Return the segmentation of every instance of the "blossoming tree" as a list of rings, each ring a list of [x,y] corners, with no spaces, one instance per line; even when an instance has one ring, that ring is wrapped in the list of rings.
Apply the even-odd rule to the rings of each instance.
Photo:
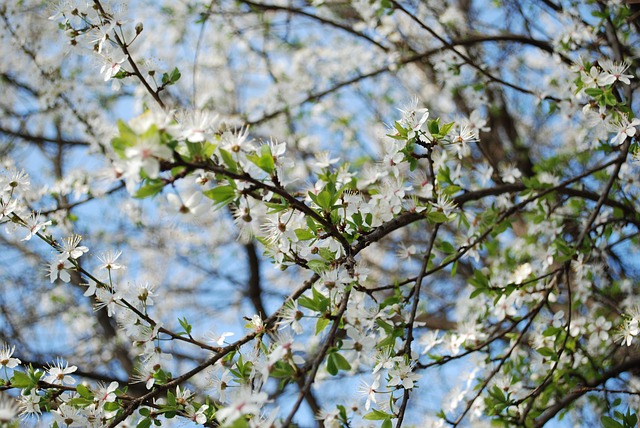
[[[132,1],[125,5],[101,0],[45,2],[29,0],[0,4],[3,61],[0,66],[1,108],[0,249],[0,422],[88,427],[197,425],[239,427],[564,426],[636,427],[640,390],[638,251],[640,247],[637,92],[640,7],[633,1],[338,0]]]

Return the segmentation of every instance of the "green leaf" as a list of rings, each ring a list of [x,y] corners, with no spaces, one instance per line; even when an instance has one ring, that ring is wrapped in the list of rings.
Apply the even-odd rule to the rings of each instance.
[[[271,150],[270,146],[267,144],[263,144],[260,149],[260,154],[255,154],[247,155],[247,159],[248,159],[257,166],[264,171],[271,175],[275,172],[275,165],[273,156]]]
[[[458,261],[455,261],[452,266],[451,272],[451,276],[452,278],[456,276],[458,265]]]
[[[136,426],[136,428],[150,428],[152,423],[151,419],[147,418],[143,418]]]
[[[328,266],[328,262],[321,260],[311,260],[307,262],[307,266],[314,272],[319,274],[326,270]]]
[[[316,330],[315,334],[317,335],[325,329],[328,325],[330,321],[329,319],[324,317],[321,317],[317,319],[315,331]]]
[[[317,303],[312,299],[306,296],[301,296],[298,300],[298,302],[302,307],[318,312],[319,310]]]
[[[303,241],[314,239],[316,237],[312,232],[307,229],[305,229],[299,228],[294,231],[298,240]]]
[[[170,172],[172,177],[176,177],[181,174],[186,170],[186,167],[184,166],[175,166],[177,167],[173,167]]]
[[[615,106],[617,105],[617,101],[615,95],[609,90],[603,94],[604,103],[610,106]]]
[[[183,319],[178,319],[179,322],[182,327],[185,334],[190,335],[192,331],[192,327],[188,322],[185,316]]]
[[[562,331],[562,329],[557,327],[549,327],[543,332],[543,336],[548,337],[557,335],[558,333]]]
[[[439,117],[438,119],[432,120],[431,119],[427,120],[428,129],[431,134],[434,135],[439,134]]]
[[[117,403],[119,402],[108,402],[103,404],[103,409],[109,412],[112,411],[117,411],[120,407],[121,406]]]
[[[444,223],[448,221],[449,221],[449,217],[443,213],[439,211],[432,211],[427,214],[427,219],[432,223]]]
[[[12,386],[19,388],[26,388],[30,387],[35,386],[36,382],[27,374],[23,372],[19,371],[14,371],[13,375],[11,378],[11,382]]]
[[[69,400],[69,404],[75,407],[86,407],[93,404],[94,402],[93,398],[89,399],[81,397],[76,397]]]
[[[341,370],[345,370],[346,371],[351,370],[351,366],[344,356],[337,352],[333,354],[335,358],[337,367]]]
[[[607,416],[603,416],[601,419],[602,424],[604,428],[624,428],[624,425],[623,425],[617,421],[612,418]]]
[[[155,180],[149,182],[138,189],[138,190],[134,196],[136,198],[141,199],[157,195],[159,193],[162,191],[165,185],[163,181],[159,180]]]
[[[453,195],[461,190],[461,187],[457,185],[449,185],[442,190],[442,193],[448,195],[448,196],[452,196]]]
[[[337,375],[339,371],[334,357],[335,353],[330,353],[327,359],[327,371],[333,376]]]
[[[163,73],[162,78],[162,84],[166,86],[175,84],[180,78],[181,74],[178,68],[176,66],[172,71],[171,73]]]
[[[588,88],[584,90],[586,94],[592,97],[596,97],[603,94],[604,91],[600,88]]]
[[[235,199],[236,195],[236,190],[234,186],[230,185],[223,185],[215,188],[204,191],[203,194],[207,197],[213,200],[218,204],[225,205],[231,202]]]
[[[442,136],[446,136],[454,126],[455,124],[455,122],[451,122],[443,125],[441,126],[439,134],[441,134]]]
[[[332,203],[331,198],[332,200],[332,196],[331,194],[327,189],[323,189],[317,196],[317,200],[315,201],[318,205],[321,208],[327,212],[331,210]]]
[[[381,428],[392,428],[392,424],[391,419],[385,419],[381,425]]]
[[[363,419],[368,420],[385,420],[393,418],[393,415],[384,412],[379,410],[373,409],[372,411],[368,413],[363,416]]]
[[[228,427],[231,428],[249,428],[249,425],[246,419],[247,418],[241,417],[237,419]]]
[[[439,248],[442,251],[447,254],[451,254],[456,252],[456,250],[454,246],[450,243],[446,241],[444,241],[440,243]]]
[[[227,151],[221,148],[222,149],[219,149],[223,161],[228,168],[231,172],[237,172],[238,170],[238,166],[232,155]]]
[[[94,397],[91,392],[85,385],[79,384],[76,388],[76,390],[80,396],[86,399],[91,399],[92,401]]]
[[[547,347],[542,347],[537,349],[537,351],[540,355],[550,358],[558,357],[555,351]]]

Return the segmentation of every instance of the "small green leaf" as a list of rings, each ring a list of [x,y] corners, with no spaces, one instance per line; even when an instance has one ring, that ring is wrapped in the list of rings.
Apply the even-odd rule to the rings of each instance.
[[[592,97],[596,97],[603,94],[604,91],[602,89],[598,88],[589,88],[585,89],[585,91],[586,94]]]
[[[14,371],[13,375],[11,378],[11,382],[12,386],[19,388],[25,388],[35,386],[34,382],[29,375],[23,372],[19,371]]]
[[[546,337],[554,336],[563,330],[561,328],[553,327],[549,327],[543,332],[543,336]]]
[[[93,395],[89,389],[85,386],[81,384],[79,384],[76,388],[76,390],[80,396],[86,399],[90,399],[93,400]]]
[[[540,355],[550,358],[557,357],[557,356],[556,352],[551,349],[547,347],[540,347],[542,348],[538,348],[537,351]]]
[[[333,376],[337,375],[339,371],[339,370],[336,364],[334,356],[336,354],[332,353],[328,355],[327,361],[327,365],[326,363],[328,373],[329,373]]]
[[[431,119],[427,121],[428,127],[429,132],[433,135],[436,135],[440,133],[439,130],[439,117],[438,119],[432,120]]]
[[[93,404],[94,402],[93,398],[89,399],[81,397],[76,397],[69,400],[69,404],[75,407],[86,407]]]
[[[192,327],[188,322],[186,318],[186,317],[183,318],[178,320],[185,334],[190,335],[192,331]]]
[[[161,80],[163,85],[167,86],[168,85],[172,85],[176,83],[181,77],[181,73],[180,73],[178,68],[176,66],[169,75],[169,73],[163,73]]]
[[[319,312],[319,308],[317,303],[312,299],[306,296],[301,296],[298,300],[298,304],[303,307],[309,309],[313,311]]]
[[[223,185],[215,188],[204,191],[203,194],[207,197],[213,200],[218,204],[225,205],[229,203],[235,199],[236,195],[236,190],[234,186],[228,185]]]
[[[159,193],[163,190],[165,184],[161,181],[151,181],[139,188],[134,197],[140,199],[141,199],[157,195]]]
[[[328,325],[330,321],[329,319],[324,317],[321,317],[317,319],[315,331],[316,330],[315,334],[317,335],[325,329]]]
[[[351,366],[344,356],[337,352],[333,354],[335,355],[334,356],[337,367],[341,370],[345,370],[346,371],[351,370]]]
[[[273,174],[275,170],[275,164],[271,150],[270,146],[267,144],[263,144],[260,149],[260,154],[255,154],[247,155],[247,159],[248,159],[257,166],[261,169],[269,174]]]
[[[455,124],[455,122],[451,122],[443,125],[442,126],[439,131],[439,134],[443,135],[441,136],[446,136],[454,126]]]
[[[316,237],[312,232],[307,229],[303,229],[301,228],[299,229],[295,229],[295,233],[298,240],[303,241],[314,239]]]
[[[368,413],[363,416],[363,419],[368,420],[385,420],[393,418],[393,415],[384,412],[379,410],[373,409],[372,411]]]
[[[236,172],[238,171],[238,167],[237,163],[229,152],[221,148],[222,149],[219,149],[223,161],[228,168],[231,172]]]
[[[317,198],[316,202],[320,208],[321,208],[326,211],[330,211],[331,209],[331,194],[327,189],[323,189],[317,196]]]
[[[612,418],[607,416],[603,416],[601,419],[602,424],[604,428],[624,428],[624,425],[623,425],[617,421]]]
[[[458,261],[455,261],[452,266],[451,272],[451,276],[452,278],[456,276],[458,265]]]
[[[432,223],[444,223],[448,221],[449,221],[449,217],[443,213],[439,211],[432,211],[427,214],[427,219]]]
[[[446,254],[451,254],[456,252],[456,250],[454,246],[450,243],[446,241],[444,241],[440,243],[439,248],[442,251]]]
[[[151,419],[147,418],[143,418],[136,426],[136,428],[150,428],[152,423]]]

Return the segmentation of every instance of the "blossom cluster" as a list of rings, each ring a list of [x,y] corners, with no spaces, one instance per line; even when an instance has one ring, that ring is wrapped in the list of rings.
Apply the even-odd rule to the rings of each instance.
[[[59,177],[53,186],[44,185],[8,160],[0,177],[0,222],[6,226],[7,245],[23,259],[48,259],[45,270],[26,280],[7,268],[8,279],[44,285],[46,298],[23,312],[45,314],[39,319],[21,321],[37,329],[65,324],[68,342],[53,340],[56,354],[80,337],[72,366],[62,357],[43,364],[36,340],[20,339],[0,347],[2,403],[10,419],[50,413],[58,426],[158,425],[178,417],[196,424],[235,427],[302,425],[304,401],[325,426],[346,427],[377,421],[385,428],[409,421],[434,427],[492,420],[504,426],[541,426],[558,415],[598,414],[606,426],[635,426],[633,413],[621,414],[621,395],[633,402],[640,384],[629,370],[640,333],[636,265],[629,256],[638,246],[638,126],[633,99],[637,86],[633,18],[628,7],[617,1],[582,18],[583,9],[563,4],[553,20],[545,12],[546,40],[515,33],[511,24],[478,38],[465,21],[475,14],[451,2],[406,3],[358,0],[345,7],[318,1],[304,7],[216,1],[209,6],[162,3],[160,16],[173,22],[161,36],[128,19],[127,9],[96,0],[83,5],[61,0],[50,14],[81,64],[68,74],[85,76],[94,85],[110,84],[117,100],[132,96],[138,112],[112,125],[112,117],[89,114],[76,106],[84,98],[52,87],[64,70],[45,67],[0,6],[10,37],[48,86],[42,96],[14,76],[2,77],[47,107],[60,106],[70,113],[43,130],[21,122],[28,109],[18,112],[0,132],[37,141]],[[410,414],[412,403],[432,393],[433,378],[443,366],[454,384],[438,404],[426,399],[429,416]],[[371,111],[392,121],[359,128],[356,99],[371,90],[364,80],[384,75],[375,85]],[[62,155],[76,145],[100,161],[100,173],[67,172]],[[187,64],[174,47],[192,39],[196,20],[201,33],[188,65],[166,70],[143,54],[172,50],[165,63]],[[523,44],[511,61],[493,49],[478,49],[483,42]],[[344,31],[342,36],[318,37],[310,22]],[[66,137],[67,120],[77,124],[88,142]],[[344,103],[337,92],[355,83],[361,84]],[[107,204],[94,225],[89,204]],[[397,110],[404,88],[419,94]],[[116,109],[109,96],[97,95],[90,101]],[[263,94],[251,88],[264,81],[274,82]],[[91,74],[83,68],[87,58],[99,62]],[[391,71],[407,88],[385,82]],[[6,298],[25,302],[17,286]],[[209,40],[203,36],[209,21],[216,23]],[[506,24],[521,19],[507,13]],[[545,92],[528,86],[543,83]],[[108,181],[107,191],[95,182]],[[592,400],[600,392],[607,400]]]

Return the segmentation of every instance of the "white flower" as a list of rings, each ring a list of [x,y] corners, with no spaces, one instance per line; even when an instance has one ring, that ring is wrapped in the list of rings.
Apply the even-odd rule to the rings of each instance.
[[[24,395],[24,390],[23,390],[19,400],[20,400],[21,417],[25,418],[29,416],[34,415],[38,418],[41,413],[41,411],[39,403],[41,398],[37,393],[37,389],[33,388],[28,395]]]
[[[426,354],[435,346],[439,343],[443,341],[443,338],[438,338],[439,334],[439,330],[431,330],[426,333],[422,335],[418,341],[420,345],[425,346],[421,354]]]
[[[400,361],[397,366],[389,371],[390,379],[387,384],[389,386],[398,386],[402,385],[403,388],[408,389],[412,389],[416,381],[422,377],[422,375],[418,374],[413,371],[413,366]]]
[[[417,108],[418,99],[414,98],[405,109],[399,109],[402,113],[402,118],[399,122],[403,128],[408,129],[407,139],[413,139],[421,131],[429,116],[429,110],[426,108]],[[417,119],[419,115],[420,119]]]
[[[623,73],[628,69],[630,65],[625,62],[616,63],[609,59],[602,59],[598,61],[604,71],[604,76],[602,79],[602,85],[609,85],[619,81],[628,85],[630,84],[630,79],[634,78],[634,75],[627,75]]]
[[[26,237],[21,240],[25,241],[29,240],[36,234],[47,226],[52,224],[51,220],[45,221],[44,222],[40,221],[40,213],[32,212],[25,222],[25,226],[29,231]]]
[[[626,320],[620,327],[620,331],[616,335],[616,341],[620,341],[622,345],[630,346],[633,340],[639,333],[638,322],[635,318],[630,320]]]
[[[174,209],[185,217],[185,219],[190,219],[198,217],[205,213],[209,207],[205,204],[201,204],[202,198],[202,193],[198,192],[194,192],[183,199],[179,194],[171,193],[167,194],[167,199],[173,209]]]
[[[232,332],[224,332],[221,334],[217,334],[212,332],[207,335],[207,340],[219,346],[223,346],[227,337],[230,337],[236,335]]]
[[[304,313],[299,310],[297,301],[287,301],[281,310],[279,315],[280,319],[277,324],[282,328],[286,327],[286,325],[290,325],[292,330],[297,334],[301,334],[303,332],[303,328],[299,321],[304,317]]]
[[[122,251],[115,252],[109,251],[101,254],[98,258],[102,263],[99,269],[115,270],[124,268],[123,266],[114,262],[119,258],[122,253]]]
[[[84,417],[79,409],[65,403],[63,403],[56,409],[51,412],[55,420],[59,426],[68,427],[84,427],[88,426],[88,420]]]
[[[5,426],[6,423],[14,421],[18,413],[19,409],[16,401],[11,397],[4,394],[0,394],[0,425]],[[9,426],[14,426],[13,424]]]
[[[210,138],[218,125],[218,115],[205,110],[196,110],[189,112],[185,112],[178,117],[178,121],[181,126],[181,132],[178,138],[193,142],[203,142]]]
[[[76,380],[67,375],[69,375],[77,370],[76,366],[69,367],[67,362],[66,364],[62,359],[58,359],[54,365],[50,366],[47,371],[47,375],[44,376],[43,381],[51,384],[66,385],[72,385],[76,383]]]
[[[207,405],[203,405],[198,408],[197,412],[193,406],[194,405],[189,404],[185,409],[186,414],[188,418],[198,424],[202,424],[206,423],[207,419],[206,415],[203,413],[210,407]]]
[[[374,379],[371,384],[367,383],[363,378],[358,389],[359,394],[366,397],[365,410],[369,411],[372,402],[377,405],[376,397],[375,394],[376,394],[376,390],[380,385],[380,375],[378,374]]]
[[[532,267],[530,263],[524,263],[517,268],[510,278],[510,282],[511,282],[517,285],[520,284],[529,277],[529,275],[533,272]]]
[[[16,347],[14,346],[10,348],[6,343],[2,343],[4,344],[0,350],[0,366],[8,368],[13,368],[22,363],[18,358],[12,358],[13,353]]]
[[[103,308],[107,308],[107,313],[110,318],[115,314],[115,309],[120,303],[121,297],[117,292],[113,292],[105,288],[98,288],[95,294],[97,303],[95,305],[95,310],[97,311]]]
[[[95,392],[94,398],[101,407],[105,403],[110,402],[114,402],[116,398],[115,392],[118,387],[118,382],[112,381],[108,386],[102,383],[98,383],[98,386]]]
[[[637,131],[636,126],[640,126],[640,119],[635,118],[630,121],[628,119],[625,115],[621,115],[621,119],[616,122],[612,123],[613,130],[617,133],[611,141],[611,145],[619,145],[625,142],[626,138],[635,136]]]
[[[59,256],[61,260],[65,260],[70,257],[76,259],[83,255],[84,253],[88,252],[88,248],[85,246],[78,246],[82,238],[80,235],[74,235],[64,239],[61,248],[61,253]]]
[[[400,241],[398,250],[396,252],[396,256],[401,259],[409,259],[414,255],[415,255],[417,251],[416,246],[412,244],[408,246],[403,242],[401,242]]]
[[[245,414],[259,414],[264,404],[267,402],[268,396],[265,392],[254,392],[246,388],[242,388],[236,395],[235,399],[227,406],[220,409],[216,412],[216,418],[225,426],[227,426]]]
[[[30,186],[30,179],[28,174],[23,169],[19,170],[15,168],[11,170],[10,176],[0,178],[0,191],[10,192],[21,191],[23,192],[29,190]]]
[[[103,74],[105,82],[109,80],[118,73],[121,68],[121,64],[127,60],[127,56],[123,56],[122,58],[115,60],[111,58],[104,57],[105,63],[101,68],[100,73]]]
[[[456,207],[455,202],[451,201],[448,196],[443,194],[439,194],[436,202],[431,204],[433,208],[444,213],[450,219],[453,211]]]
[[[320,171],[325,168],[327,168],[341,160],[339,157],[331,158],[328,151],[323,151],[321,152],[316,152],[314,155],[317,160],[313,163],[313,167],[315,171]]]
[[[500,172],[502,177],[502,180],[506,183],[515,183],[517,179],[519,179],[522,175],[519,169],[513,165],[509,164],[507,165],[503,165]]]
[[[67,259],[61,259],[57,254],[52,260],[48,266],[50,282],[52,283],[59,279],[66,283],[70,282],[70,274],[67,270],[74,268],[73,264]]]
[[[142,169],[150,179],[157,178],[160,171],[160,166],[159,159],[170,159],[173,153],[169,147],[161,143],[159,133],[155,133],[150,136],[140,139],[135,146],[126,149],[125,153],[128,163],[129,173],[137,173]]]
[[[608,84],[603,83],[604,77],[605,79],[605,75],[597,66],[592,66],[588,73],[581,71],[582,81],[586,88],[594,88],[598,86],[605,86]]]

